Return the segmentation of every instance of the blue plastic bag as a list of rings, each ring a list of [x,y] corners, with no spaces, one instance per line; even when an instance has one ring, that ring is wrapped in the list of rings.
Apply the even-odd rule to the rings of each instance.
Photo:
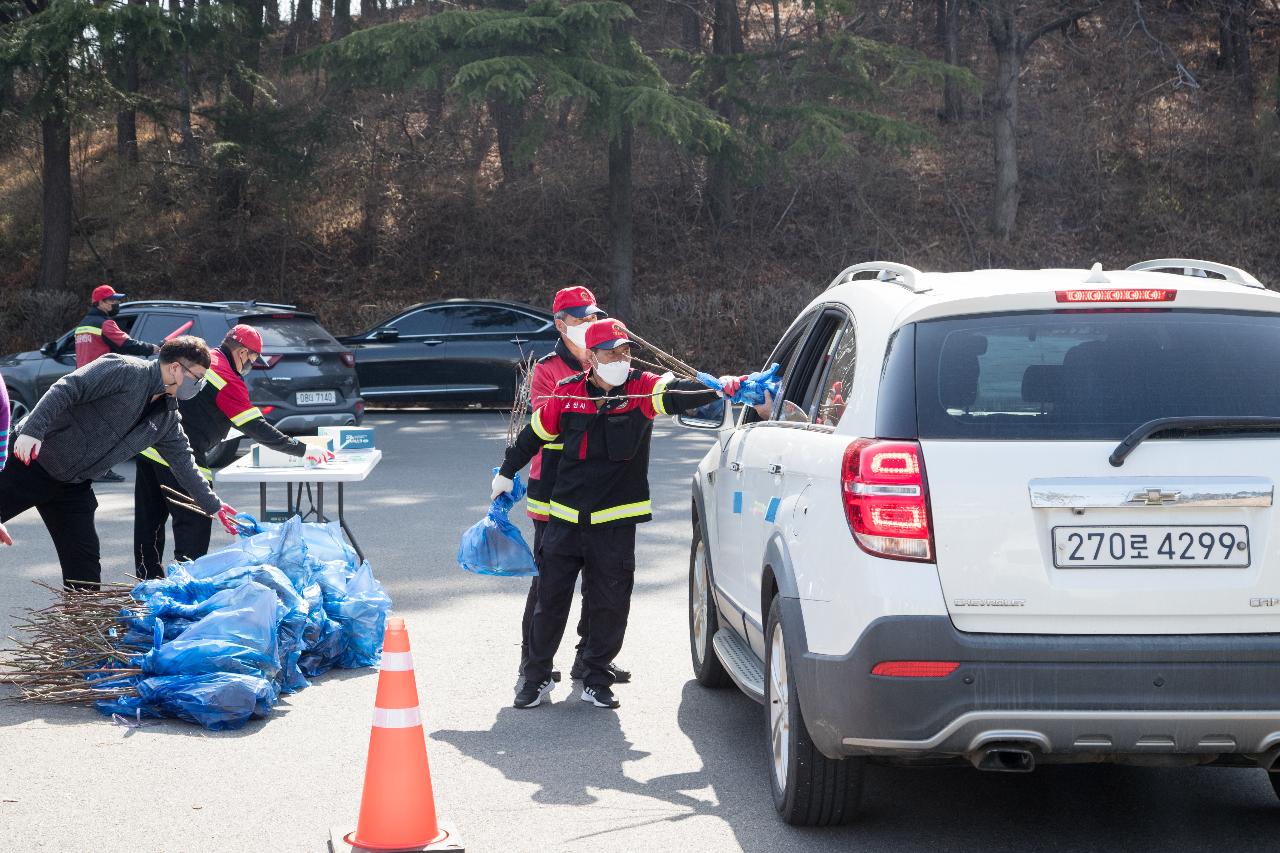
[[[478,574],[519,577],[534,576],[538,574],[532,553],[519,530],[509,519],[509,511],[525,496],[526,488],[517,473],[512,491],[507,494],[500,494],[492,503],[485,518],[464,532],[457,556],[458,563],[463,569]]]
[[[212,730],[230,730],[240,728],[251,719],[265,717],[271,710],[277,699],[276,690],[268,679],[248,674],[216,672],[192,675],[175,675],[140,679],[137,684],[138,695],[99,701],[96,706],[105,714],[119,713],[124,716],[173,717],[193,722]]]
[[[764,403],[766,391],[771,397],[778,397],[781,381],[777,374],[781,366],[775,362],[767,370],[755,372],[747,376],[730,400],[734,404],[760,405]],[[717,391],[723,391],[723,383],[717,378],[705,373],[699,372],[696,377],[700,382]]]
[[[164,642],[141,657],[140,666],[148,676],[188,675],[218,672],[249,674],[272,679],[279,670],[277,642],[278,609],[283,609],[275,592],[251,580],[244,585],[216,593],[203,606],[209,611],[171,641]]]

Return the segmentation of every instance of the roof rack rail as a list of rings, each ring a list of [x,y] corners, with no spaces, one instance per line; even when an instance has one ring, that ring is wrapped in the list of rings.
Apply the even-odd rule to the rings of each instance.
[[[168,306],[191,307],[204,307],[206,308],[215,303],[202,302],[193,300],[175,300],[153,299],[139,299],[137,300],[130,300],[124,304],[132,306],[141,305],[155,305]]]
[[[261,302],[254,300],[227,300],[211,303],[213,304],[229,308],[238,308],[282,310],[296,310],[297,306],[292,304]]]
[[[1249,273],[1236,267],[1204,260],[1177,258],[1165,258],[1144,261],[1129,266],[1126,271],[1166,271],[1172,274],[1185,275],[1198,275],[1204,278],[1206,272],[1212,272],[1222,276],[1226,281],[1250,287],[1265,289],[1264,285]]]
[[[839,274],[826,289],[830,289],[853,280],[861,273],[874,272],[877,280],[892,282],[914,293],[922,293],[933,289],[919,280],[923,273],[916,268],[903,264],[879,261],[873,261],[848,267]]]

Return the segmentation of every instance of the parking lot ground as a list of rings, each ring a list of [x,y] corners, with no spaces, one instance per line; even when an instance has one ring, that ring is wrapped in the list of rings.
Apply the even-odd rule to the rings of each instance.
[[[624,706],[616,713],[588,707],[562,682],[549,705],[521,712],[510,707],[519,654],[519,623],[528,581],[472,576],[454,561],[460,534],[486,512],[491,467],[500,461],[507,423],[499,413],[371,413],[386,458],[369,481],[348,490],[348,518],[410,632],[439,813],[458,827],[470,851],[921,851],[1271,851],[1280,836],[1280,806],[1261,770],[1047,767],[1028,775],[983,774],[971,769],[872,768],[867,777],[866,814],[859,825],[833,830],[794,830],[777,821],[770,801],[762,708],[734,690],[706,691],[691,681],[686,619],[690,473],[712,439],[662,423],[656,431],[651,475],[658,518],[640,529],[635,599],[621,663],[635,672],[635,683],[616,688]],[[355,825],[377,673],[363,670],[332,673],[285,700],[269,718],[226,734],[168,721],[127,729],[90,710],[0,702],[0,850],[135,851],[323,851],[331,826]],[[9,525],[18,547],[0,550],[0,634],[11,634],[14,610],[46,603],[47,594],[29,581],[58,579],[56,557],[37,516],[32,512]],[[105,577],[121,578],[128,570],[132,517],[132,482],[97,487]],[[237,485],[222,494],[233,505],[256,509],[256,489]],[[573,656],[568,637],[557,663],[567,671]]]

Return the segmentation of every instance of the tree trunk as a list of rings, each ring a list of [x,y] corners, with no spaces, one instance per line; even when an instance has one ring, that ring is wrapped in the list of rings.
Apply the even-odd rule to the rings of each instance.
[[[959,17],[961,0],[938,0],[939,34],[945,62],[953,66],[959,66]],[[942,119],[946,122],[956,122],[962,119],[964,107],[959,85],[955,79],[947,76],[943,85],[943,100]]]
[[[608,158],[609,178],[609,223],[611,242],[611,286],[609,301],[611,314],[628,322],[631,316],[634,266],[633,248],[632,169],[632,146],[633,128],[627,124],[616,139],[610,141]]]
[[[490,101],[490,113],[496,133],[500,161],[504,183],[515,180],[520,177],[529,174],[531,164],[526,163],[522,164],[517,161],[517,149],[524,122],[523,106],[498,97]]]
[[[334,0],[334,7],[335,11],[331,39],[335,41],[344,37],[350,33],[352,28],[351,19],[351,0]]]
[[[64,290],[67,285],[72,218],[72,191],[70,161],[71,151],[70,126],[65,116],[55,114],[44,119],[41,124],[43,156],[42,167],[42,221],[40,266],[36,286],[40,291]]]
[[[309,23],[314,21],[314,13],[313,0],[298,0],[295,23],[300,24]]]
[[[266,0],[265,5],[265,18],[267,26],[274,30],[278,28],[281,22],[280,11],[278,0]]]
[[[1235,80],[1238,92],[1244,107],[1252,109],[1256,93],[1251,57],[1251,40],[1249,21],[1255,0],[1222,0],[1219,9],[1219,64],[1230,72]]]
[[[189,50],[184,47],[181,62],[178,96],[179,100],[178,113],[182,149],[185,160],[190,164],[194,164],[198,157],[191,119],[191,90],[190,85],[191,71]],[[169,14],[177,20],[183,13],[182,0],[169,0]],[[191,9],[191,0],[187,0],[187,9]]]
[[[679,5],[681,12],[681,42],[686,51],[695,52],[701,50],[702,22],[697,10],[691,0]]]
[[[781,47],[782,41],[782,30],[780,16],[780,4],[779,0],[771,0],[775,47]]]
[[[1017,93],[1021,56],[1013,12],[1007,8],[993,12],[989,22],[991,39],[995,48],[997,63],[996,94],[992,109],[994,142],[995,192],[992,214],[992,229],[996,236],[1007,241],[1013,233],[1018,207],[1020,190],[1016,140],[1017,118]]]
[[[249,134],[255,98],[255,91],[252,80],[233,71],[230,77],[229,87],[233,103],[224,106],[226,117],[221,136],[229,142],[236,143],[236,147],[224,153],[218,166],[219,202],[221,213],[234,213],[243,205],[247,187],[248,171],[241,145]],[[255,73],[260,68],[263,9],[263,0],[234,0],[236,7],[242,14],[243,19],[238,48],[239,59],[246,69]]]
[[[320,40],[322,41],[331,33],[333,24],[333,16],[334,0],[320,0],[319,18]]]
[[[731,152],[723,151],[713,155],[708,184],[708,198],[713,219],[721,229],[731,223],[735,217],[733,200],[734,186],[734,172]],[[737,0],[715,0],[712,36],[712,53],[718,57],[730,57],[744,52],[743,36]],[[736,118],[732,102],[728,99],[712,98],[710,105],[731,126]],[[723,71],[717,69],[712,89],[719,89],[726,83],[726,76]]]
[[[119,157],[132,163],[136,163],[138,159],[137,124],[136,109],[130,104],[126,104],[125,108],[118,111],[116,116],[117,130],[117,152]],[[139,91],[139,61],[131,43],[125,42],[124,49],[121,88],[126,95],[132,97]],[[145,4],[145,0],[129,0],[130,6],[141,6]]]
[[[378,9],[377,0],[360,0],[360,15],[365,26],[370,25],[377,15]]]

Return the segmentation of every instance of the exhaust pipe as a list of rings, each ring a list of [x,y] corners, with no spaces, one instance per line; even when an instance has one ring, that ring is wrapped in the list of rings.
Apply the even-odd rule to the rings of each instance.
[[[984,771],[1014,773],[1029,773],[1035,768],[1035,754],[1026,748],[1015,746],[991,746],[970,755],[970,759],[976,768]]]

